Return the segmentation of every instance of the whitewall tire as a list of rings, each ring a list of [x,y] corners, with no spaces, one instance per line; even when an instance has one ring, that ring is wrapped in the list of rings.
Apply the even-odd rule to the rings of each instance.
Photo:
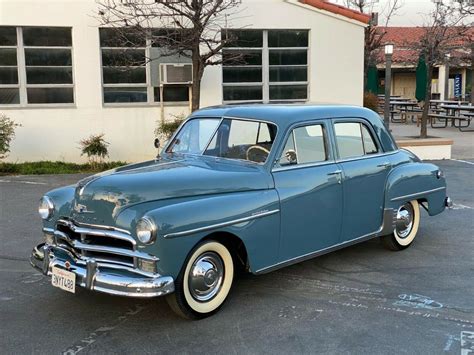
[[[420,211],[418,202],[415,200],[400,205],[396,213],[396,225],[393,234],[382,237],[382,240],[384,244],[388,249],[397,251],[402,250],[410,246],[416,237],[418,231],[420,220]]]
[[[222,244],[213,240],[208,240],[197,245],[187,258],[186,262],[175,283],[175,292],[167,297],[167,300],[173,310],[181,316],[190,319],[199,319],[207,317],[217,312],[227,298],[232,285],[234,274],[234,266],[232,256],[228,249]]]

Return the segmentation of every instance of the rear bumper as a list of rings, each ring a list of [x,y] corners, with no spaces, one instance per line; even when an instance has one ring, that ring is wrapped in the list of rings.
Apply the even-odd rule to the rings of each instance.
[[[63,248],[42,243],[33,249],[30,259],[30,264],[39,271],[48,276],[52,275],[52,266],[72,272],[76,275],[76,285],[80,286],[87,289],[108,294],[122,296],[145,298],[161,296],[174,292],[174,281],[172,277],[155,274],[145,275],[132,268],[106,263],[100,263],[91,258],[84,258],[78,259],[67,250]]]

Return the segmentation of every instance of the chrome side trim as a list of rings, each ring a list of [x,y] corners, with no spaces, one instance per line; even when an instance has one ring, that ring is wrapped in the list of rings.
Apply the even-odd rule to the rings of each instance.
[[[432,193],[438,191],[444,190],[447,188],[445,187],[441,187],[433,189],[423,191],[416,193],[410,194],[397,197],[391,199],[392,202],[395,201],[403,200],[414,197],[420,195]]]
[[[320,256],[349,246],[369,240],[391,232],[393,229],[394,224],[393,209],[385,209],[384,211],[383,220],[382,224],[378,230],[360,237],[347,241],[338,244],[313,252],[308,253],[301,256],[296,257],[283,261],[277,263],[273,265],[262,268],[254,272],[256,274],[268,273],[277,269],[281,268]]]
[[[61,219],[56,222],[63,225],[68,227],[74,232],[81,234],[85,234],[104,237],[109,237],[126,241],[132,244],[135,249],[137,243],[135,239],[128,234],[126,234],[122,231],[119,231],[114,229],[110,229],[110,226],[109,229],[105,229],[105,227],[101,226],[96,227],[101,229],[81,227],[77,226],[70,221]]]
[[[203,227],[187,230],[180,232],[165,234],[162,238],[170,239],[192,234],[205,231],[211,230],[217,228],[228,226],[245,222],[277,213],[281,210],[276,209],[275,210],[267,211],[250,216],[246,217],[225,222],[215,224]]]

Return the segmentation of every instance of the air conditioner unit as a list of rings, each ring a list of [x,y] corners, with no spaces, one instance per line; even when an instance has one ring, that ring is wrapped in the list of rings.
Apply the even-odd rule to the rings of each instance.
[[[193,68],[192,64],[181,64],[165,63],[161,63],[160,66],[160,74],[161,84],[191,84],[193,80],[192,79]]]

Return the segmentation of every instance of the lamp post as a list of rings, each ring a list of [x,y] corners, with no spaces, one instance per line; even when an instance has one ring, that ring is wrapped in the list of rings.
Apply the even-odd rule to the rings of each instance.
[[[471,105],[474,105],[474,41],[471,45],[471,90],[470,97]]]
[[[448,53],[446,54],[445,67],[445,73],[444,92],[444,100],[449,100],[449,75],[450,67],[449,69],[450,63],[450,59],[451,55]]]
[[[387,128],[389,128],[390,120],[390,107],[391,85],[391,69],[393,49],[395,47],[391,44],[385,44],[385,57],[386,61],[385,74],[385,94],[384,117],[384,122]]]

